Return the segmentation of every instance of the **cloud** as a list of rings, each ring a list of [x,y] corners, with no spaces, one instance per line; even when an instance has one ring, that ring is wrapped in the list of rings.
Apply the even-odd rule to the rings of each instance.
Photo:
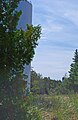
[[[52,24],[51,23],[47,24],[47,25],[43,27],[43,34],[47,32],[51,32],[49,33],[54,32],[60,32],[62,30],[62,26],[56,24]]]
[[[76,27],[77,26],[78,28],[78,10],[73,10],[66,12],[64,15],[65,17],[71,21],[72,21],[72,22],[75,26]]]

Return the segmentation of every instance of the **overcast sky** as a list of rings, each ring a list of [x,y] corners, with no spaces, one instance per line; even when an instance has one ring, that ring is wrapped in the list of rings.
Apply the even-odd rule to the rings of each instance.
[[[43,77],[45,76],[50,77],[53,79],[61,79],[65,74],[69,70],[71,62],[72,62],[72,57],[74,56],[74,52],[78,47],[78,0],[32,0],[33,10],[33,24],[36,25],[40,24],[42,27],[42,36],[40,40],[39,39],[39,44],[37,48],[36,49],[36,53],[32,63],[32,66],[36,72],[41,73]]]

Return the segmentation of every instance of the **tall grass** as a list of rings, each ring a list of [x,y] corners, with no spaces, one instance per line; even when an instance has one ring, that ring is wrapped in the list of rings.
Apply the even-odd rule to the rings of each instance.
[[[34,97],[33,102],[34,105],[38,107],[38,109],[42,110],[41,111],[41,115],[43,119],[44,120],[78,120],[78,94],[71,94],[69,95],[52,95],[54,96],[47,95],[43,95]]]

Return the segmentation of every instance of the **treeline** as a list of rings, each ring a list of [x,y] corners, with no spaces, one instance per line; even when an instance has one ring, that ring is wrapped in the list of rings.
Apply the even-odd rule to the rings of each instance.
[[[71,65],[70,66],[69,76],[65,75],[66,76],[62,77],[62,80],[53,80],[49,78],[51,77],[42,77],[42,75],[38,73],[36,73],[33,69],[31,72],[31,92],[34,94],[65,94],[74,93],[78,93],[78,51],[76,48],[76,52],[75,50],[73,61]]]
[[[34,94],[44,94],[55,93],[59,87],[60,87],[62,83],[61,80],[58,81],[50,79],[50,77],[45,77],[43,78],[41,74],[37,73],[36,72],[32,70],[31,73],[31,92]]]

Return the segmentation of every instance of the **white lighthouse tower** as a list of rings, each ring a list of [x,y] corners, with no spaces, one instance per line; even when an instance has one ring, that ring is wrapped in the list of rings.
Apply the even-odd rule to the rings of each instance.
[[[18,22],[18,27],[16,28],[23,28],[21,29],[26,30],[26,24],[27,24],[31,25],[32,23],[32,5],[29,1],[25,0],[26,1],[21,1],[18,7],[18,9],[22,11],[22,15],[20,17],[19,24]],[[27,83],[26,89],[30,91],[30,86],[31,72],[31,63],[28,65],[25,64],[24,66],[25,68],[23,73],[24,75],[24,80],[28,82]]]

